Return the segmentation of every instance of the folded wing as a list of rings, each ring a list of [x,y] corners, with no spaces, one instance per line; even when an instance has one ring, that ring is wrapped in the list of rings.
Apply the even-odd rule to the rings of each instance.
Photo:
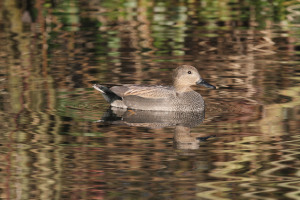
[[[171,89],[173,88],[166,86],[145,86],[130,85],[126,85],[122,86],[115,86],[109,89],[119,96],[125,98],[123,97],[135,96],[143,98],[152,99],[158,99],[171,98],[171,97],[176,95],[174,90]]]

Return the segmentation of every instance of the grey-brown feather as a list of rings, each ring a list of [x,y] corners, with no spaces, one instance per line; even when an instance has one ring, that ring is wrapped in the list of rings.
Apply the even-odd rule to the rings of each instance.
[[[203,80],[195,67],[187,65],[183,65],[176,68],[173,75],[174,83],[173,81],[173,86],[150,86],[130,85],[116,86],[109,88],[102,86],[94,86],[94,88],[100,91],[112,106],[124,108],[127,108],[143,110],[170,111],[203,111],[205,106],[204,101],[201,95],[193,90],[191,87],[193,85],[199,84],[203,82]],[[205,86],[215,87],[206,83]]]
[[[157,97],[158,99],[165,98],[175,97],[176,93],[173,87],[169,86],[148,86],[130,85],[125,85],[121,86],[114,86],[109,89],[114,92],[116,94],[121,97],[132,96],[132,95],[141,97],[146,98],[156,99]]]
[[[123,97],[123,101],[124,103],[128,108],[146,110],[154,110],[183,111],[203,111],[204,109],[204,101],[199,93],[192,91],[188,91],[190,92],[185,92],[180,94],[176,94],[176,96],[171,96],[168,98],[144,98],[139,96],[131,95]]]
[[[117,107],[144,110],[155,110],[159,111],[163,110],[174,111],[204,111],[204,101],[199,93],[192,91],[177,93],[172,86],[148,86],[126,85],[123,86],[115,86],[108,88],[101,85],[101,90],[105,89],[103,95],[108,102],[113,106]]]

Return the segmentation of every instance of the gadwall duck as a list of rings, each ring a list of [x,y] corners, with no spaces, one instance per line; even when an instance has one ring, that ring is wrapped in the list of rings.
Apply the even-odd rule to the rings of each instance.
[[[190,86],[197,85],[202,85],[208,88],[216,89],[216,87],[208,83],[203,80],[195,67],[188,65],[183,65],[178,67],[174,70],[173,77],[173,86],[148,86],[130,85],[114,86],[110,88],[102,85],[96,84],[93,86],[96,90],[100,91],[106,100],[114,107],[135,109],[142,110],[171,111],[203,111],[205,106],[204,100],[201,95],[193,90]]]

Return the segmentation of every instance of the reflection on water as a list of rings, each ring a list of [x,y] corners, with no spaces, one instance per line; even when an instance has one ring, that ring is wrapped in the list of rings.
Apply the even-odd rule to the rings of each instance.
[[[1,0],[0,5],[0,113],[1,140],[0,146],[2,166],[0,172],[1,182],[0,199],[198,199],[299,199],[299,114],[300,102],[299,70],[300,20],[298,1],[178,1],[126,0],[121,2],[108,0],[26,1]],[[189,64],[197,67],[204,78],[220,88],[214,91],[195,88],[204,98],[207,106],[204,122],[203,116],[151,113],[126,111],[121,113],[116,111],[106,114],[108,104],[91,86],[95,83],[120,84],[130,83],[139,84],[170,84],[172,69],[181,64]],[[111,123],[99,122],[100,117],[108,118]]]
[[[193,127],[201,123],[204,119],[205,113],[203,112],[180,112],[172,111],[174,112],[164,111],[157,111],[135,110],[129,110],[113,107],[107,111],[100,121],[105,122],[111,122],[121,124],[126,124],[130,126],[135,126],[155,128],[159,128],[171,126],[178,126]]]
[[[129,110],[116,108],[112,107],[112,111],[111,109],[107,111],[99,122],[106,123],[108,122],[114,124],[125,124],[129,126],[145,127],[154,128],[161,128],[170,126],[174,127],[174,140],[175,148],[180,149],[198,149],[200,140],[208,139],[210,137],[202,137],[198,138],[191,135],[190,130],[193,127],[198,125],[203,122],[205,114],[204,112],[179,112],[155,111],[133,110]]]

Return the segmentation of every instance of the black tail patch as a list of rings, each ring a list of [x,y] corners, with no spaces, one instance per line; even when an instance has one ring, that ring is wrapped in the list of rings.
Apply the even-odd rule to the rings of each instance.
[[[122,100],[122,98],[113,92],[107,87],[102,85],[96,84],[92,86],[94,87],[93,88],[101,92],[106,101],[110,103],[114,102],[116,100]]]

